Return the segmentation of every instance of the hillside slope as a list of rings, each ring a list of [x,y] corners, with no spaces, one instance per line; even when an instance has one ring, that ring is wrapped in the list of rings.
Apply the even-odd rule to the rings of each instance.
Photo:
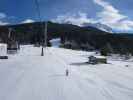
[[[36,22],[34,23],[22,24],[14,25],[4,26],[0,26],[0,36],[3,41],[6,41],[8,36],[9,30],[9,28],[12,29],[12,36],[17,40],[22,43],[29,43],[42,42],[42,40],[44,37],[44,29],[45,31],[44,27],[45,23]],[[84,34],[86,33],[84,32],[94,33],[98,33],[102,34],[103,33],[107,33],[105,32],[100,30],[92,27],[90,27],[90,29],[80,27],[75,25],[67,24],[60,24],[56,23],[48,22],[48,40],[52,39],[53,38],[61,37],[61,35],[65,33],[69,33],[76,32],[77,30],[83,33]]]
[[[129,33],[123,34],[125,33],[119,34],[115,34],[113,33],[111,34],[107,32],[105,32],[93,27],[80,27],[75,25],[69,24],[60,24],[56,23],[48,22],[48,38],[47,40],[49,45],[50,45],[49,40],[56,38],[61,38],[61,42],[64,46],[65,42],[70,42],[70,44],[73,40],[77,45],[78,43],[77,48],[73,47],[73,49],[80,49],[80,50],[84,48],[85,50],[89,50],[88,47],[90,46],[95,49],[101,50],[101,49],[106,47],[106,49],[109,44],[110,46],[114,52],[112,53],[122,53],[126,54],[127,53],[132,53],[133,55],[133,34],[127,34]],[[40,43],[44,42],[44,23],[36,22],[35,23],[23,24],[7,26],[1,26],[0,29],[0,41],[7,42],[8,38],[8,29],[11,28],[12,30],[11,37],[19,42],[19,43],[24,44],[31,44]]]

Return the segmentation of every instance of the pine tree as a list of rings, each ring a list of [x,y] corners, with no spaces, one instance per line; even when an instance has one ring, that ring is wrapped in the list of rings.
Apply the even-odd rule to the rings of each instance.
[[[110,44],[111,43],[107,43],[103,48],[102,47],[100,53],[101,51],[101,55],[106,56],[110,53],[113,53],[113,49]]]

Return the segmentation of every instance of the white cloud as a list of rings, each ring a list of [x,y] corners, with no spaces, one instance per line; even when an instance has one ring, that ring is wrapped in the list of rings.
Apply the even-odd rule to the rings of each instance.
[[[118,30],[125,31],[130,31],[131,30],[132,32],[133,28],[133,21],[129,20],[125,20],[121,21],[118,23],[114,23],[116,24],[112,25],[115,29],[116,26]]]
[[[107,25],[114,29],[119,30],[125,31],[132,30],[133,30],[133,21],[129,20],[128,17],[129,16],[126,16],[120,13],[121,12],[112,5],[108,2],[107,2],[104,0],[93,0],[94,2],[95,3],[103,8],[103,9],[102,11],[97,13],[98,20],[97,21],[99,22]]]
[[[2,13],[0,13],[0,19],[6,18],[8,16],[6,14]]]
[[[103,8],[102,9],[101,11],[96,13],[96,17],[94,18],[88,18],[87,13],[83,13],[81,12],[74,14],[69,13],[67,14],[57,16],[57,18],[52,20],[52,21],[62,23],[72,23],[72,24],[81,26],[84,23],[99,23],[104,24],[110,27],[115,30],[120,31],[128,31],[133,30],[133,21],[131,20],[129,20],[128,16],[125,15],[120,13],[121,12],[108,2],[104,0],[93,0],[93,2]]]
[[[1,26],[9,24],[8,22],[3,21],[3,19],[7,18],[7,15],[4,13],[0,12],[0,24]]]
[[[74,14],[68,13],[64,15],[60,15],[56,17],[58,18],[52,20],[53,22],[64,23],[69,23],[80,26],[84,23],[90,23],[94,21],[93,19],[88,18],[86,13],[82,13],[80,12],[76,14]]]
[[[21,22],[24,23],[31,23],[35,22],[35,21],[31,19],[27,19]]]
[[[0,24],[1,26],[9,24],[10,23],[6,22],[0,21]]]

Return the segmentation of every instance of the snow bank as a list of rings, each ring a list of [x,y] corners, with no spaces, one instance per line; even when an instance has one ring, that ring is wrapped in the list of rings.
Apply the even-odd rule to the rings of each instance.
[[[50,41],[51,45],[52,43],[52,47],[59,47],[61,43],[61,42],[60,38],[56,38],[51,40]]]

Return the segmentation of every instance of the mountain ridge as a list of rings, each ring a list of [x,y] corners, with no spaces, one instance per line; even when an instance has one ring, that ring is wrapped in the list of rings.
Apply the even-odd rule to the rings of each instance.
[[[54,38],[61,38],[61,42],[63,46],[67,40],[68,42],[72,43],[74,42],[77,44],[79,50],[80,49],[85,48],[87,51],[86,47],[87,49],[89,44],[91,46],[95,49],[100,49],[109,44],[114,50],[114,52],[124,52],[122,51],[129,52],[133,52],[133,46],[132,48],[133,42],[133,34],[124,34],[116,33],[118,34],[106,32],[91,26],[87,27],[82,27],[70,24],[64,24],[54,23],[49,21],[48,24],[48,37],[47,41],[49,44],[49,40],[53,39]],[[0,26],[0,40],[3,42],[7,42],[8,40],[9,27],[10,28],[12,28],[12,37],[21,44],[31,44],[40,43],[44,42],[44,28],[45,22],[42,23],[38,22],[33,22],[35,23],[22,24],[16,25]],[[72,47],[75,49],[77,49],[76,47]],[[83,46],[84,44],[84,48]]]

